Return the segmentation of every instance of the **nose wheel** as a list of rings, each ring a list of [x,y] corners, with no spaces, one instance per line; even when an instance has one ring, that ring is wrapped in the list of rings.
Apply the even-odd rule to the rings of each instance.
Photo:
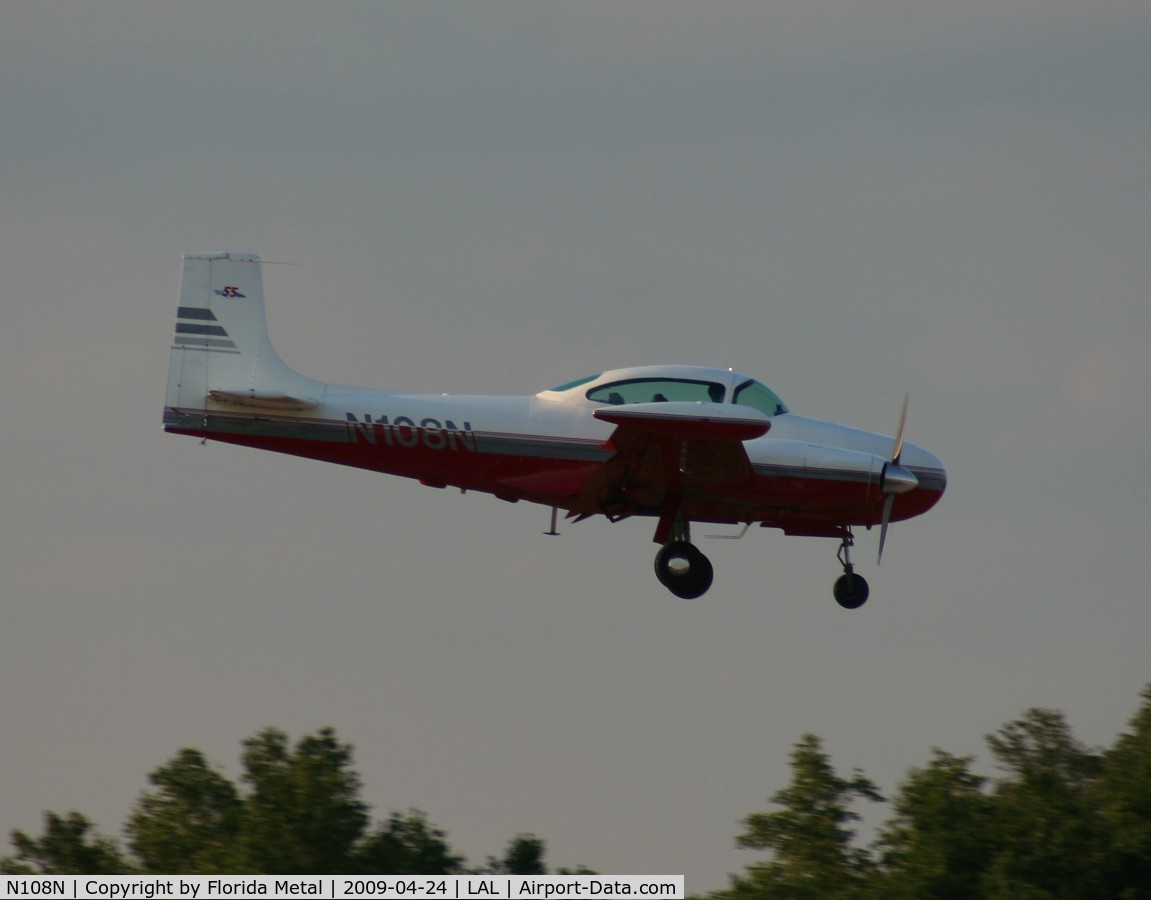
[[[672,594],[682,599],[694,599],[700,597],[710,588],[713,578],[713,567],[707,557],[691,543],[683,540],[673,540],[664,546],[657,555],[655,561],[655,571],[658,579]]]
[[[837,556],[844,569],[844,573],[836,580],[833,591],[836,602],[845,609],[856,609],[860,607],[867,601],[869,594],[869,585],[863,576],[856,574],[850,556],[850,549],[853,544],[853,536],[849,533],[843,537]]]

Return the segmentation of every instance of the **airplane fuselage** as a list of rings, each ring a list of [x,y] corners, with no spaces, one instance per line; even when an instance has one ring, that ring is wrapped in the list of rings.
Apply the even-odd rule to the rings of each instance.
[[[320,404],[305,411],[272,411],[216,401],[205,410],[168,409],[164,425],[171,431],[416,479],[427,485],[486,492],[509,501],[523,500],[571,510],[594,472],[615,453],[610,441],[615,427],[592,416],[597,404],[578,398],[406,394],[328,385]],[[790,533],[835,536],[846,526],[877,524],[883,502],[879,481],[892,438],[790,413],[773,416],[767,435],[743,442],[754,477],[742,484],[737,497],[688,491],[684,515],[697,521],[766,524]],[[938,501],[946,481],[940,460],[920,448],[904,444],[904,465],[918,477],[921,488],[897,498],[890,520],[901,521],[925,512]],[[654,504],[629,511],[635,515],[658,515]],[[698,370],[694,375],[731,376],[726,370]]]
[[[712,584],[711,564],[690,541],[691,521],[775,527],[789,534],[839,537],[844,575],[836,584],[836,599],[852,609],[866,600],[868,586],[849,561],[853,527],[880,525],[880,554],[888,524],[922,514],[937,503],[947,483],[939,458],[903,440],[903,422],[894,438],[793,414],[767,386],[734,370],[691,366],[645,366],[607,371],[529,396],[426,395],[335,385],[302,375],[281,361],[267,336],[259,259],[252,255],[223,253],[186,255],[171,356],[163,426],[169,431],[416,479],[426,485],[490,493],[503,500],[540,503],[579,521],[599,514],[613,521],[632,516],[658,517],[653,539],[663,547],[656,561],[656,575],[676,596],[698,597]]]

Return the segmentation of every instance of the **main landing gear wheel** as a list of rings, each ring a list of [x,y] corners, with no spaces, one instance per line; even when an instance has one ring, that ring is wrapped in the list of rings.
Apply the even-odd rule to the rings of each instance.
[[[835,583],[833,592],[836,601],[842,608],[854,610],[860,607],[867,601],[869,594],[869,585],[863,576],[856,574],[850,556],[850,549],[853,545],[853,536],[848,532],[843,535],[837,556],[843,567],[844,573]]]
[[[658,579],[671,593],[682,599],[694,599],[703,595],[711,586],[713,579],[713,568],[707,557],[690,542],[673,540],[662,548],[655,559],[655,571]]]
[[[869,594],[869,585],[863,576],[851,572],[843,575],[838,578],[834,586],[834,596],[837,603],[845,609],[856,609],[860,607],[867,601]]]

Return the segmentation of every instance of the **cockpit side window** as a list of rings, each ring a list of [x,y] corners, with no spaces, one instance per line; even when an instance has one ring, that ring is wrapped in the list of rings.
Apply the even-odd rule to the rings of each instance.
[[[723,402],[726,390],[722,384],[715,382],[675,379],[635,379],[600,386],[588,392],[587,397],[590,401],[615,405],[656,402]]]
[[[770,416],[785,414],[789,411],[777,395],[764,385],[754,380],[749,380],[736,388],[733,402],[753,408]]]

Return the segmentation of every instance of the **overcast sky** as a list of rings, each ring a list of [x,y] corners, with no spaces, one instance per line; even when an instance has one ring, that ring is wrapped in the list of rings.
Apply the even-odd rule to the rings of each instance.
[[[270,724],[297,736],[330,724],[351,744],[375,814],[419,806],[475,864],[523,831],[547,840],[550,863],[616,873],[685,873],[690,891],[710,890],[761,855],[733,847],[742,819],[789,782],[788,752],[805,731],[820,735],[840,772],[859,767],[888,792],[935,747],[978,755],[977,770],[994,774],[981,738],[1034,705],[1061,708],[1085,743],[1107,745],[1125,725],[1151,675],[1148,531],[1151,526],[1151,174],[1151,11],[1143,0],[684,2],[228,3],[8,0],[0,8],[0,409],[3,418],[0,647],[0,832],[41,829],[41,811],[79,809],[115,836],[151,770],[192,745],[236,777],[241,740]],[[858,557],[873,599],[856,613],[835,606],[836,542],[756,530],[741,541],[704,541],[717,575],[706,598],[680,602],[654,580],[652,522],[585,521],[546,538],[547,509],[161,433],[160,425],[182,253],[224,249],[297,264],[265,267],[270,331],[288,364],[323,380],[415,391],[528,394],[604,368],[663,362],[731,366],[766,381],[794,411],[890,433],[909,390],[908,439],[939,454],[949,468],[949,493],[930,515],[892,529],[881,570],[874,567],[875,533],[860,537]]]

